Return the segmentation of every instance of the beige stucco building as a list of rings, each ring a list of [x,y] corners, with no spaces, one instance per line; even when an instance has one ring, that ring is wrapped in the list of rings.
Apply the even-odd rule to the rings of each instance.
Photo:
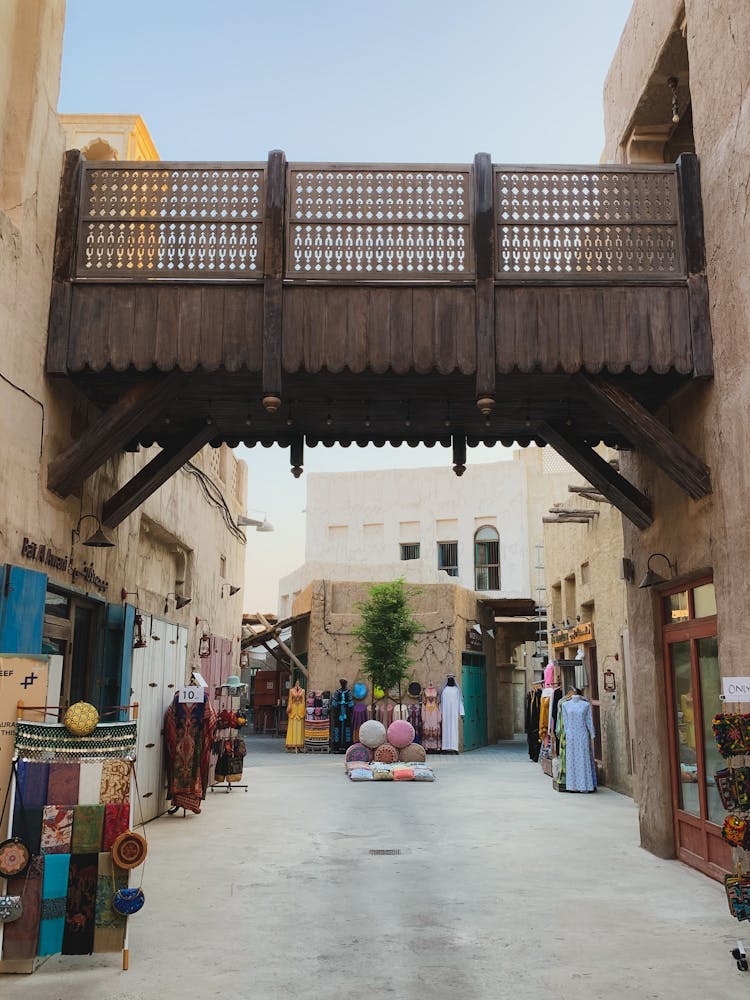
[[[652,526],[641,532],[625,521],[624,552],[635,564],[635,584],[626,587],[632,665],[634,758],[643,846],[664,857],[677,856],[716,877],[729,863],[729,850],[718,834],[724,814],[711,776],[722,763],[714,749],[709,722],[719,708],[720,675],[746,674],[749,535],[748,530],[748,402],[750,379],[746,342],[750,321],[750,228],[746,222],[750,205],[750,6],[743,0],[636,0],[604,86],[605,161],[663,162],[673,160],[681,151],[695,151],[700,163],[706,275],[713,342],[714,378],[696,381],[657,414],[710,467],[713,492],[703,500],[691,500],[639,452],[621,454],[622,472],[652,498],[656,517]],[[665,554],[651,559],[651,568],[667,579],[660,587],[638,587],[653,553]]]
[[[97,528],[103,501],[134,475],[158,449],[124,450],[86,480],[78,493],[64,500],[46,488],[47,464],[81,434],[99,411],[69,384],[48,380],[44,371],[59,185],[66,136],[56,114],[65,8],[63,1],[11,0],[0,8],[0,340],[4,346],[0,395],[3,472],[0,481],[0,563],[4,584],[0,601],[0,650],[7,652],[48,652],[55,661],[49,699],[55,703],[82,697],[103,706],[150,698],[153,688],[167,701],[197,663],[197,642],[205,631],[223,642],[220,670],[237,672],[242,597],[229,594],[243,579],[245,542],[235,521],[245,509],[246,469],[226,446],[201,452],[113,531],[111,547],[93,548],[85,544]],[[66,116],[66,135],[103,155],[102,143],[109,143],[109,156],[141,158],[157,154],[143,123],[137,116]],[[134,665],[133,649],[136,620],[143,643],[155,656]],[[152,706],[156,726],[165,705]]]

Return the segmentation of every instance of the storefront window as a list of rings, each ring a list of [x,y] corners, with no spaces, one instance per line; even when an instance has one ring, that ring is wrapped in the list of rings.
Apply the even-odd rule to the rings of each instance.
[[[68,619],[70,616],[70,601],[68,597],[47,589],[45,600],[45,615],[50,615],[55,617]]]
[[[667,596],[664,600],[664,616],[665,624],[671,624],[686,621],[689,617],[688,591],[684,591]]]
[[[677,757],[679,769],[679,788],[680,808],[696,816],[700,816],[700,809],[694,707],[691,664],[691,643],[687,641],[670,644],[670,648],[673,677],[675,728],[677,743]]]
[[[694,600],[694,616],[696,619],[713,616],[717,614],[715,590],[713,583],[708,583],[695,588],[693,592]]]
[[[726,812],[723,807],[714,780],[714,773],[726,765],[717,748],[711,725],[713,716],[723,710],[719,695],[721,685],[718,658],[718,642],[716,637],[698,639],[699,672],[701,688],[701,698],[703,721],[703,734],[707,793],[708,819],[712,822],[719,824],[723,822]]]

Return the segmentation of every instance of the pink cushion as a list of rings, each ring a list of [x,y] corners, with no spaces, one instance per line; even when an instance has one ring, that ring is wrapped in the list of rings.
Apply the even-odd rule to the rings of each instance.
[[[412,743],[415,737],[415,731],[413,726],[407,720],[395,720],[388,728],[387,735],[389,743],[400,749],[405,747]]]
[[[398,750],[392,745],[388,743],[384,743],[375,750],[375,760],[382,763],[398,763]]]

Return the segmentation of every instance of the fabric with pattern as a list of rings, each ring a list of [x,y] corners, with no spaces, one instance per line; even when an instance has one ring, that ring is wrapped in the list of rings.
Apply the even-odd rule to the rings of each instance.
[[[363,702],[359,701],[355,703],[352,718],[352,737],[353,743],[357,743],[359,739],[359,731],[362,724],[368,720],[368,706]]]
[[[33,959],[37,953],[42,901],[42,882],[44,866],[44,859],[39,855],[34,855],[26,875],[15,879],[8,879],[6,892],[10,895],[21,895],[23,899],[23,912],[18,920],[3,924],[3,939],[2,956],[4,960],[26,960]]]
[[[67,889],[69,877],[70,854],[53,854],[45,857],[42,886],[41,915],[39,934],[38,953],[41,956],[56,954],[61,951],[65,921]]]
[[[591,740],[594,736],[593,718],[590,703],[581,696],[575,694],[571,699],[561,701],[562,724],[565,732],[565,786],[568,791],[593,791],[596,787],[596,774]]]
[[[130,799],[131,776],[132,764],[129,760],[107,760],[103,762],[99,800],[101,804],[111,803],[128,803]]]
[[[110,851],[114,842],[119,835],[129,829],[130,823],[130,805],[125,803],[106,803],[104,807],[104,821],[102,847],[103,852]]]
[[[217,715],[210,701],[195,703],[180,703],[177,694],[165,713],[164,737],[167,759],[168,795],[173,805],[199,813],[207,788],[211,748],[217,721]]]
[[[50,763],[47,797],[47,803],[70,806],[78,804],[79,773],[80,767],[78,762],[59,761]]]
[[[71,854],[85,854],[98,853],[101,848],[103,833],[104,813],[105,807],[101,805],[79,805],[74,808],[72,846]]]
[[[422,744],[426,750],[439,750],[441,743],[441,713],[438,701],[438,693],[436,688],[430,685],[423,690],[422,718]]]
[[[42,855],[55,854],[70,854],[71,850],[73,823],[73,806],[63,805],[48,805],[43,808],[40,851]]]
[[[115,911],[112,905],[114,892],[128,886],[128,873],[121,870],[112,864],[112,855],[108,852],[103,852],[98,855],[98,868],[95,911],[95,924],[93,949],[94,953],[120,952],[124,947],[126,923],[126,918]]]
[[[354,706],[352,692],[347,688],[340,688],[334,692],[331,700],[330,717],[332,725],[331,734],[331,744],[334,751],[344,752],[353,741],[352,732],[352,722]]]
[[[409,705],[407,719],[411,724],[415,731],[415,742],[421,744],[422,740],[422,709],[420,704],[416,703]]]
[[[61,951],[63,955],[91,954],[93,950],[98,872],[98,852],[71,854],[67,895],[65,921]]]

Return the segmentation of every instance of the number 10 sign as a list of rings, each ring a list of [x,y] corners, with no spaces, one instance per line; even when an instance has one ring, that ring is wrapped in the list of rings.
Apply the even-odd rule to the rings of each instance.
[[[202,703],[204,700],[205,688],[198,686],[185,686],[178,689],[178,701],[181,703]]]

